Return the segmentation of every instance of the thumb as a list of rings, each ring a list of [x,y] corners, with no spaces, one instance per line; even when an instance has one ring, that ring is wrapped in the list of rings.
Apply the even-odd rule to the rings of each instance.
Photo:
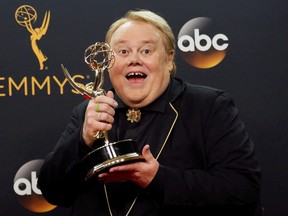
[[[107,92],[106,95],[107,96],[111,98],[114,98],[114,94],[111,90]]]
[[[147,144],[143,147],[142,152],[142,154],[147,162],[150,160],[154,160],[154,158],[150,150],[150,146]]]

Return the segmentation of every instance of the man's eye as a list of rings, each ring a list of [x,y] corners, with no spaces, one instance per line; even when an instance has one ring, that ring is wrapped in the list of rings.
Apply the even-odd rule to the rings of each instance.
[[[151,51],[147,49],[145,49],[141,52],[144,54],[149,54]]]
[[[119,53],[122,54],[127,54],[128,53],[127,50],[120,50]]]

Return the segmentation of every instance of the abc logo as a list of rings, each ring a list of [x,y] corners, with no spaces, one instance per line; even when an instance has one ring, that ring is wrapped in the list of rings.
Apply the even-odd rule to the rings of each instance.
[[[16,174],[14,178],[14,183],[13,188],[18,200],[23,207],[33,212],[35,212],[40,213],[49,211],[57,207],[55,206],[50,204],[46,201],[41,192],[37,186],[38,177],[37,176],[44,161],[45,160],[40,160],[35,160],[28,162],[21,167]]]
[[[183,58],[187,63],[195,67],[204,69],[213,67],[220,63],[224,58],[226,54],[226,50],[228,46],[228,40],[227,36],[221,33],[217,32],[217,26],[212,25],[212,20],[208,18],[204,17],[199,17],[191,20],[186,23],[180,30],[178,36],[178,40],[177,44]]]

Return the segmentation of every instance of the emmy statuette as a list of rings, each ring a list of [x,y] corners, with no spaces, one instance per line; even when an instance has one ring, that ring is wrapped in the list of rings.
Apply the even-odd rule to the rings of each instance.
[[[107,131],[100,131],[93,136],[97,138],[97,144],[100,140],[100,145],[93,150],[83,158],[81,162],[82,162],[87,171],[85,179],[86,181],[90,179],[97,174],[104,171],[110,167],[131,162],[138,161],[143,161],[144,157],[136,151],[136,142],[131,139],[122,140],[114,142],[109,142]],[[62,70],[66,77],[69,82],[74,89],[86,98],[93,99],[101,95],[105,95],[106,93],[102,87],[104,83],[104,70],[112,67],[115,59],[115,55],[113,51],[107,43],[101,42],[97,42],[94,44],[89,46],[85,51],[84,55],[84,59],[90,70],[95,73],[95,77],[94,82],[91,82],[85,85],[80,85],[73,80],[68,71],[62,64]]]

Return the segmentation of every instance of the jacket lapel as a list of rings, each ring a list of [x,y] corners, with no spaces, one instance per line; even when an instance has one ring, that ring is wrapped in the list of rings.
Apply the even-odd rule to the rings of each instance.
[[[167,108],[164,114],[159,114],[155,120],[157,123],[152,126],[150,134],[148,139],[147,142],[150,146],[151,151],[153,155],[157,160],[161,154],[161,153],[164,148],[177,120],[178,116],[178,113],[171,103],[169,102],[167,106]]]

